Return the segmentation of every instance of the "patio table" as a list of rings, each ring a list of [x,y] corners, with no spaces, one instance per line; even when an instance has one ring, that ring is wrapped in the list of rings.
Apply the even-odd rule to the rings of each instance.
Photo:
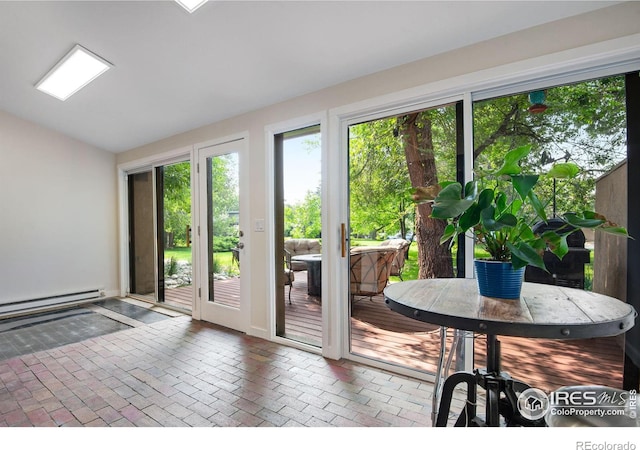
[[[501,415],[507,423],[523,425],[543,425],[542,421],[532,423],[520,415],[517,408],[518,394],[529,388],[526,383],[513,379],[500,369],[500,343],[496,336],[503,335],[529,338],[578,339],[620,335],[633,327],[637,313],[632,306],[612,297],[592,292],[558,286],[524,282],[520,299],[508,300],[479,296],[476,279],[449,278],[405,281],[388,285],[384,291],[385,301],[391,310],[420,321],[440,325],[443,333],[447,327],[486,334],[487,361],[486,368],[457,372],[448,377],[439,393],[440,380],[436,379],[436,391],[434,395],[434,420],[436,426],[446,426],[454,388],[461,383],[467,383],[467,405],[456,421],[456,426],[501,426]],[[485,419],[476,415],[477,386],[482,387],[486,392]],[[442,344],[438,369],[438,379],[442,368],[446,349]]]
[[[308,295],[319,297],[321,296],[321,254],[304,254],[291,257],[292,261],[301,261],[307,263],[307,273]]]

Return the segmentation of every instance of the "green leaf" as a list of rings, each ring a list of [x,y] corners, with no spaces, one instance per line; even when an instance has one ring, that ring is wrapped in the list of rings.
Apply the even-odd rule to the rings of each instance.
[[[491,206],[490,207],[483,209],[481,213],[481,217],[482,225],[489,231],[497,231],[506,227],[512,227],[516,225],[517,221],[516,217],[511,214],[504,214],[497,219],[495,217],[495,207]]]
[[[542,203],[537,196],[533,190],[529,194],[529,199],[532,206],[538,217],[546,223],[547,221],[547,217],[544,205]]]
[[[553,165],[551,169],[547,173],[548,176],[555,178],[574,178],[580,171],[580,167],[573,163],[558,163]]]
[[[510,151],[505,155],[502,167],[498,171],[494,173],[495,176],[506,175],[516,175],[520,173],[521,169],[519,165],[520,160],[529,154],[531,150],[531,145],[523,146]]]
[[[534,243],[530,244],[535,247],[535,240],[537,240],[536,236],[532,230],[530,226],[523,221],[522,220],[517,228],[518,235],[522,241],[529,241]],[[539,249],[544,249],[544,241]]]
[[[481,220],[483,227],[490,231],[495,231],[494,225],[496,224],[495,217],[494,218],[495,212],[495,207],[490,206],[480,211]]]
[[[547,231],[540,237],[545,241],[547,246],[551,252],[557,256],[561,261],[569,251],[567,240],[567,236],[572,233],[565,233],[559,234],[554,231]]]
[[[527,262],[517,257],[516,255],[512,254],[511,257],[511,261],[514,268],[514,269],[518,269],[527,265]]]
[[[466,183],[465,188],[465,193],[464,197],[470,199],[475,197],[477,193],[477,182],[475,181],[470,181]]]
[[[506,209],[507,201],[506,193],[499,191],[495,198],[495,203],[497,207],[498,211],[502,212]]]
[[[611,234],[632,238],[628,235],[628,231],[624,227],[616,226],[602,226],[600,229],[604,232]]]
[[[524,203],[523,203],[522,199],[516,197],[509,206],[509,212],[515,215],[519,212],[522,207]]]
[[[563,217],[565,221],[574,226],[580,228],[595,228],[605,223],[605,220],[600,218],[595,218],[596,215],[585,214],[586,212],[581,216],[574,213],[565,213]],[[590,216],[594,218],[585,218],[585,215]]]
[[[460,228],[461,232],[466,232],[469,228],[473,227],[479,223],[481,218],[481,213],[482,209],[476,204],[473,204],[461,215],[458,224]]]
[[[538,181],[539,177],[538,175],[515,175],[511,177],[513,186],[523,200],[527,197],[534,187]]]
[[[439,183],[441,188],[445,188],[447,186],[451,184],[455,184],[457,182],[453,181],[444,181],[440,183]]]
[[[478,198],[478,206],[480,210],[487,208],[492,202],[494,198],[494,191],[491,189],[484,189],[480,194]]]
[[[440,243],[441,245],[445,243],[450,239],[456,235],[456,227],[452,224],[448,224],[445,228],[442,235],[440,239]]]
[[[593,211],[584,210],[582,213],[582,217],[589,219],[599,219],[606,220],[606,219],[603,215]]]
[[[435,218],[446,219],[454,218],[465,212],[474,202],[473,200],[465,199],[461,199],[462,186],[458,183],[454,183],[443,188],[434,201],[431,217]]]
[[[542,257],[533,247],[526,243],[521,242],[516,245],[507,242],[507,245],[512,254],[512,262],[515,269],[520,268],[526,265],[530,265],[541,269],[547,271],[547,270]]]
[[[516,217],[512,214],[508,213],[505,213],[500,216],[497,221],[504,227],[514,227],[517,225],[518,221]]]
[[[622,236],[629,237],[628,232],[625,228],[618,225],[609,221],[605,216],[596,212],[590,211],[583,211],[582,215],[584,219],[595,221],[602,221],[602,225],[596,227],[601,231],[616,235]]]

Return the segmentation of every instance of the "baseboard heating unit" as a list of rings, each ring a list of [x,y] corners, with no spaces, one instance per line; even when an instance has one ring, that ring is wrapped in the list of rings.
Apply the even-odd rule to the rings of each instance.
[[[95,299],[99,299],[104,297],[105,293],[104,289],[91,289],[82,291],[33,299],[15,301],[7,303],[0,304],[0,318],[3,318],[22,314],[47,310],[57,307],[66,306],[89,301]]]

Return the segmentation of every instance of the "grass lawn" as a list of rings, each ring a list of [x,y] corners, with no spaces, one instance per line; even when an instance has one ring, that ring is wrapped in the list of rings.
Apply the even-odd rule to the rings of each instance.
[[[175,247],[170,249],[165,249],[165,259],[169,259],[173,257],[178,261],[185,261],[191,263],[192,261],[192,249],[189,247]],[[235,265],[232,260],[232,253],[229,251],[225,252],[215,252],[214,257],[217,265],[222,268],[229,267],[234,267]]]
[[[418,279],[418,263],[417,259],[418,253],[416,242],[412,242],[409,251],[409,256],[402,271],[404,281]],[[185,261],[192,262],[192,255],[191,248],[183,247],[177,247],[165,250],[165,259],[175,257],[177,261]],[[228,268],[234,271],[235,265],[232,261],[232,252],[217,252],[215,255],[216,265],[221,268]],[[585,290],[591,290],[593,274],[593,250],[591,253],[591,264],[585,265]],[[352,246],[372,246],[379,245],[381,241],[366,239],[351,239]],[[477,248],[474,255],[480,258],[488,256],[488,254]],[[400,281],[399,277],[389,277],[393,281]],[[456,249],[454,247],[454,259]]]
[[[176,247],[164,250],[164,255],[165,259],[169,259],[173,257],[178,261],[186,261],[190,263],[192,262],[192,251],[191,247]]]
[[[412,241],[409,251],[408,259],[405,260],[405,264],[402,273],[404,281],[413,280],[417,279],[419,270],[418,263],[418,256],[417,243]],[[593,250],[591,253],[591,263],[585,265],[585,281],[584,290],[591,290],[592,286],[593,272]],[[355,246],[374,246],[379,245],[381,241],[376,240],[358,239],[352,239],[351,243]],[[487,252],[480,248],[476,248],[474,253],[476,258],[485,258],[489,256]],[[390,278],[391,281],[400,281],[400,277],[392,276]],[[456,247],[452,249],[454,261],[456,256]]]

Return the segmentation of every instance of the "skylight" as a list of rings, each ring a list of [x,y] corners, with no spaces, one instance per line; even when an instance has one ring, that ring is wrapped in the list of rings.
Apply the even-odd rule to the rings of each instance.
[[[88,84],[111,67],[111,64],[79,45],[76,45],[69,53],[48,72],[42,80],[37,83],[35,87],[39,90],[63,101],[65,100]]]
[[[201,6],[208,1],[206,0],[174,0],[190,13],[192,13]]]

